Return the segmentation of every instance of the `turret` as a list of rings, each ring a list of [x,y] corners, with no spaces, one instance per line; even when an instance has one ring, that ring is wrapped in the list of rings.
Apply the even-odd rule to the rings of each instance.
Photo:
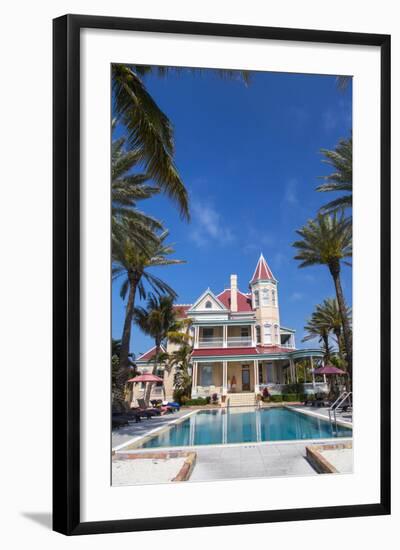
[[[279,312],[277,281],[267,263],[263,255],[261,254],[250,282],[250,288],[252,295],[252,302],[261,337],[261,343],[264,345],[280,345]]]

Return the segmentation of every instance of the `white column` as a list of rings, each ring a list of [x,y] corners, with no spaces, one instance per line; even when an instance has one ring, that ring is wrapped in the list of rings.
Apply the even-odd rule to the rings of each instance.
[[[195,326],[194,346],[194,348],[198,348],[199,346],[199,326]]]
[[[314,357],[310,356],[310,363],[312,376],[312,380],[313,388],[315,388],[315,382],[314,367],[313,358]]]
[[[192,397],[196,397],[197,393],[197,379],[198,363],[196,362],[193,363],[192,380]]]
[[[255,328],[255,326],[253,325],[251,325],[251,335],[252,347],[255,347],[256,343]]]
[[[227,346],[227,337],[228,329],[227,325],[223,325],[223,347],[226,348]]]
[[[289,359],[290,368],[292,383],[296,382],[295,381],[295,368],[293,359]]]
[[[227,375],[227,361],[223,361],[223,387],[222,391],[223,395],[226,395],[227,393],[228,388]]]
[[[254,360],[254,389],[255,393],[258,393],[259,391],[259,369],[258,360]]]

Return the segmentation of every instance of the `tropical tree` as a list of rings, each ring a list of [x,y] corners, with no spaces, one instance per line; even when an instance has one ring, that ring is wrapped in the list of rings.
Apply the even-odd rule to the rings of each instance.
[[[327,329],[335,335],[339,355],[342,356],[343,342],[342,320],[337,300],[334,298],[327,298],[320,304],[316,306],[315,313],[321,323],[326,326]],[[349,321],[350,328],[351,326],[351,307],[346,307],[346,315]]]
[[[352,136],[348,139],[341,139],[334,150],[321,149],[321,151],[326,158],[322,161],[330,166],[335,170],[329,175],[321,177],[326,182],[316,188],[318,192],[337,192],[344,191],[348,193],[338,198],[333,200],[325,205],[320,209],[322,213],[330,213],[345,208],[351,208],[352,204]]]
[[[160,361],[161,345],[167,340],[168,333],[177,329],[177,321],[176,312],[173,306],[173,296],[163,295],[158,296],[151,293],[147,300],[146,307],[136,307],[134,310],[134,320],[141,330],[146,334],[153,338],[155,345],[155,352],[153,358],[153,374],[157,374],[158,366]],[[146,389],[145,400],[148,404],[150,397],[152,384],[147,384]]]
[[[183,396],[191,397],[192,377],[190,371],[191,361],[192,346],[187,343],[183,343],[177,350],[173,351],[170,355],[168,366],[169,370],[175,367],[174,384],[175,391],[179,398]]]
[[[144,83],[135,65],[117,64],[112,64],[113,111],[118,121],[123,124],[127,132],[127,142],[129,146],[135,153],[137,160],[144,165],[146,174],[178,205],[182,217],[189,219],[189,203],[187,191],[179,175],[173,159],[174,155],[174,143],[173,128],[168,118],[161,110],[148,92]]]
[[[132,173],[140,159],[136,149],[126,151],[126,138],[122,137],[112,142],[112,163],[111,167],[112,185],[112,237],[113,243],[119,240],[129,229],[129,236],[133,244],[144,252],[149,242],[155,244],[157,240],[156,232],[162,230],[162,224],[152,217],[138,210],[137,205],[138,201],[149,198],[160,191],[158,187],[147,183],[149,179],[148,175],[140,173]],[[123,220],[127,222],[122,224]]]
[[[182,260],[174,259],[167,257],[174,253],[174,249],[165,243],[169,231],[165,231],[159,235],[156,243],[149,243],[147,253],[140,252],[134,245],[129,237],[129,231],[126,231],[125,236],[113,244],[113,262],[112,273],[113,281],[123,277],[120,289],[120,295],[123,300],[127,299],[119,360],[121,378],[117,377],[117,387],[123,387],[125,383],[124,378],[124,371],[129,365],[129,349],[136,295],[137,291],[140,298],[145,299],[147,295],[146,287],[150,287],[155,292],[159,294],[166,294],[175,297],[176,295],[173,289],[149,270],[154,267],[181,264]]]
[[[121,340],[112,338],[111,362],[112,380],[112,384],[113,402],[123,402],[125,398],[125,385],[128,378],[135,375],[135,370],[136,366],[133,360],[133,354],[129,354],[129,360],[128,365],[121,373],[120,364]]]
[[[300,261],[299,267],[302,268],[317,265],[327,265],[333,280],[343,328],[343,334],[348,370],[350,377],[352,370],[352,341],[350,324],[347,314],[348,309],[346,305],[341,283],[341,262],[348,263],[346,259],[352,256],[352,236],[351,225],[345,218],[343,213],[334,212],[333,214],[319,214],[315,220],[309,220],[307,224],[300,229],[296,231],[302,240],[295,241],[293,245],[297,250],[296,260]]]
[[[313,339],[317,339],[322,346],[324,351],[324,357],[325,361],[329,361],[331,356],[332,350],[329,344],[329,330],[325,324],[314,311],[311,317],[306,324],[304,328],[306,334],[302,340],[303,342],[308,341]]]

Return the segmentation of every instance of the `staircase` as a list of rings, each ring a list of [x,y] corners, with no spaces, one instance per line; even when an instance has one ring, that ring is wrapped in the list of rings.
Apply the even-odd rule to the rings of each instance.
[[[228,407],[252,406],[256,406],[256,396],[254,392],[242,392],[240,393],[232,393],[228,395]]]

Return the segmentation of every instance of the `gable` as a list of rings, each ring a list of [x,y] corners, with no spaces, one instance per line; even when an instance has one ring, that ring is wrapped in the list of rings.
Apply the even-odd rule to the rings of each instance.
[[[217,312],[226,311],[226,307],[224,305],[214,294],[210,289],[207,289],[198,299],[191,308],[189,312],[203,312],[210,313]]]

